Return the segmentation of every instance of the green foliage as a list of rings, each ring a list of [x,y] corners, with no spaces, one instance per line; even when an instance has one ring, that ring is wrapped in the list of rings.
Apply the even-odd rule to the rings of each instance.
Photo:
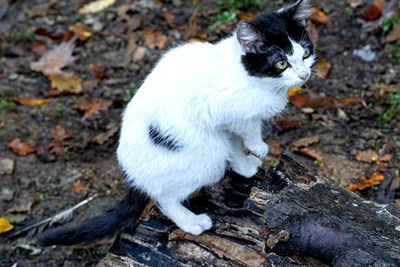
[[[400,64],[400,51],[399,46],[390,44],[386,44],[384,48],[384,52],[392,59],[393,64]]]
[[[16,104],[13,100],[1,99],[0,102],[0,113],[4,113],[7,110],[15,110],[16,108]]]
[[[398,112],[400,105],[400,91],[394,94],[390,95],[388,99],[389,107],[386,111],[380,114],[380,122],[386,124],[390,122],[396,114]]]
[[[394,13],[394,14],[385,20],[382,25],[382,32],[385,36],[386,35],[393,29],[393,25],[400,21],[400,15],[396,13]],[[400,6],[400,1],[399,4]]]
[[[136,83],[135,82],[131,82],[128,88],[126,89],[125,90],[125,100],[128,102],[136,93],[140,86]]]

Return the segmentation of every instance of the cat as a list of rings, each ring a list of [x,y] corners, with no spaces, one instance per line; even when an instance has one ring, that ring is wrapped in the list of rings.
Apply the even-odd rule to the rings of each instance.
[[[154,200],[162,212],[185,232],[198,235],[212,227],[212,221],[207,214],[195,214],[181,204],[195,191],[220,181],[227,168],[245,177],[255,176],[268,152],[268,145],[261,140],[262,121],[273,117],[286,108],[288,88],[301,86],[309,79],[315,59],[312,43],[306,30],[305,18],[308,14],[308,0],[299,0],[293,4],[273,12],[264,14],[248,22],[240,21],[233,35],[215,44],[195,42],[176,47],[164,54],[127,106],[124,112],[117,154],[118,159],[130,188],[128,195],[120,205],[101,216],[74,228],[45,232],[39,239],[40,245],[87,243],[115,233],[125,226],[134,222],[149,199]]]

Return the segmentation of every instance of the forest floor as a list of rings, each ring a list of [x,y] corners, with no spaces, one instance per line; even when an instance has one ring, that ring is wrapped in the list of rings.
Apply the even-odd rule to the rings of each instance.
[[[80,0],[62,1],[32,0],[16,1],[0,0],[0,215],[17,227],[24,222],[52,216],[95,194],[97,198],[75,211],[71,224],[78,224],[111,208],[123,197],[125,186],[115,155],[122,112],[127,102],[164,51],[179,44],[195,39],[203,41],[216,42],[233,31],[238,20],[252,17],[258,13],[278,8],[291,1],[247,1],[265,3],[260,6],[236,7],[229,11],[218,5],[217,1],[147,0],[116,1],[112,6],[94,13],[85,14],[79,13],[89,2]],[[293,90],[287,110],[265,128],[264,136],[271,149],[265,163],[265,169],[276,164],[281,153],[291,154],[298,161],[371,200],[383,203],[400,202],[400,64],[398,9],[399,1],[390,0],[382,1],[357,0],[337,1],[310,1],[316,9],[309,20],[319,62],[316,75],[298,93]],[[49,228],[47,223],[23,236],[0,245],[0,266],[59,266],[93,266],[107,252],[108,244],[93,248],[73,249],[66,247],[39,248],[34,239],[37,233]],[[44,53],[50,54],[48,61],[39,60]],[[73,41],[74,34],[79,38]]]

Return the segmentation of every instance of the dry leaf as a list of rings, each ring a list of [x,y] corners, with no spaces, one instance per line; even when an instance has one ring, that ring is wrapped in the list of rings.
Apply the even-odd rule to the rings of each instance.
[[[20,104],[25,105],[40,105],[51,102],[51,100],[49,99],[45,99],[27,98],[21,98],[15,97],[12,99]]]
[[[348,97],[350,98],[346,98],[341,101],[341,104],[346,105],[359,105],[360,103],[360,99],[355,97]]]
[[[320,137],[318,136],[311,136],[313,137],[308,137],[302,138],[292,143],[292,146],[296,148],[305,147],[307,147],[316,143],[320,142]]]
[[[390,161],[393,157],[393,155],[391,154],[385,154],[387,155],[380,156],[378,159],[378,160],[383,162]]]
[[[110,105],[112,104],[112,100],[109,100],[101,98],[97,100],[94,100],[86,98],[81,98],[73,107],[73,108],[85,111],[83,118],[84,119],[92,115],[97,114],[101,111],[103,111],[107,110]]]
[[[322,59],[318,61],[314,70],[318,77],[324,80],[328,77],[329,72],[331,68],[331,64],[325,59]]]
[[[299,108],[316,108],[321,107],[327,105],[331,106],[335,106],[338,104],[335,100],[328,98],[324,96],[318,95],[311,93],[307,94],[299,94],[289,97],[289,101],[295,106]]]
[[[59,34],[55,35],[50,33],[46,28],[38,28],[35,30],[35,34],[37,35],[46,37],[59,42],[67,42],[71,40],[73,38],[74,34],[73,32],[69,31],[63,32]]]
[[[137,63],[138,62],[140,61],[146,56],[147,52],[146,48],[141,46],[138,46],[133,54],[133,62]]]
[[[252,13],[254,12],[248,12],[246,13],[242,13],[238,15],[238,19],[245,21],[249,21],[254,19],[262,14],[262,12]]]
[[[159,49],[159,50],[163,49],[168,39],[166,36],[159,31],[157,30],[148,30],[144,35],[144,44],[151,49]]]
[[[292,152],[306,156],[307,156],[319,161],[323,161],[323,157],[321,156],[319,152],[313,149],[307,148],[291,148]]]
[[[28,144],[23,142],[20,138],[17,138],[15,139],[9,143],[8,144],[8,148],[9,148],[14,152],[20,155],[26,155],[35,152],[36,150],[35,148]]]
[[[275,156],[280,156],[283,152],[281,148],[280,147],[279,142],[275,139],[269,139],[265,142],[268,144],[269,150],[270,153]]]
[[[47,143],[46,149],[50,151],[51,154],[56,155],[61,155],[63,154],[66,147],[66,146],[70,144],[70,141],[66,141],[71,137],[67,133],[64,126],[59,125],[55,125],[51,130],[51,136],[53,140],[48,144]]]
[[[289,88],[288,93],[289,96],[292,96],[298,94],[296,93],[302,89],[301,87],[296,87],[298,88]]]
[[[289,116],[285,117],[275,118],[274,121],[280,127],[285,130],[288,129],[296,128],[300,127],[300,122],[298,118],[292,116]]]
[[[387,36],[385,40],[385,42],[392,42],[396,41],[400,39],[400,22],[397,22],[397,23],[393,25],[393,29],[392,30]]]
[[[378,18],[381,15],[382,11],[379,7],[373,4],[374,5],[369,5],[365,11],[363,15],[364,18],[368,20],[374,20]]]
[[[55,88],[56,89],[60,92],[66,92],[70,93],[77,94],[81,93],[83,89],[82,82],[82,81],[76,74],[71,72],[67,72],[67,73],[51,75],[48,77],[51,81],[51,88]]]
[[[359,182],[354,184],[351,184],[348,186],[346,188],[351,191],[362,190],[369,187],[373,185],[378,185],[384,180],[384,176],[378,173],[374,172],[369,178],[367,178],[364,176],[361,177]]]
[[[374,162],[372,161],[377,161],[379,158],[378,154],[375,151],[371,150],[366,150],[368,151],[363,151],[358,153],[356,156],[356,160],[359,161],[370,163]]]
[[[62,68],[74,62],[75,58],[71,55],[75,46],[75,38],[72,38],[69,42],[63,43],[44,53],[41,57],[38,62],[31,62],[30,65],[31,69],[36,71],[40,71],[46,75],[58,74],[62,73],[61,68]]]
[[[115,0],[95,0],[97,1],[93,1],[86,4],[79,9],[78,12],[82,14],[95,13],[99,12],[109,7],[114,4]]]
[[[82,182],[79,179],[73,184],[72,188],[72,192],[82,195],[85,195],[87,193],[88,189],[88,187],[81,183]]]
[[[85,41],[86,40],[93,35],[93,31],[94,32],[92,28],[79,22],[78,23],[71,25],[68,27],[70,31],[72,31],[81,41]]]
[[[101,145],[104,144],[104,143],[118,132],[120,128],[120,125],[118,125],[107,131],[108,132],[98,134],[97,136],[92,139],[87,142],[89,143],[96,143]]]
[[[378,7],[382,10],[383,10],[386,5],[385,0],[373,0],[373,4]]]
[[[363,0],[347,0],[347,3],[353,8],[359,7],[359,6],[363,5]]]
[[[306,18],[309,20],[314,23],[325,24],[326,24],[329,18],[329,17],[320,10],[316,8],[311,8],[311,14]]]
[[[215,253],[221,258],[225,257],[234,261],[238,261],[246,266],[263,266],[265,259],[265,255],[262,253],[240,244],[218,236],[210,235],[204,233],[198,236],[193,235],[186,233],[179,229],[177,229],[169,234],[169,241],[185,239],[197,242],[210,249]]]
[[[310,38],[314,46],[317,46],[318,44],[319,36],[319,32],[317,28],[311,23],[308,23],[306,28]]]
[[[109,76],[102,68],[95,64],[89,64],[86,69],[98,79],[110,78],[109,77]]]
[[[0,234],[11,230],[15,227],[6,219],[1,217],[0,217]]]

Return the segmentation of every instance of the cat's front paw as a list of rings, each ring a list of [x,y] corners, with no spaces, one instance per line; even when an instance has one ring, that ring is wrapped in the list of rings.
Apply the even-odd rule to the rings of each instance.
[[[252,177],[257,173],[259,168],[262,164],[262,161],[258,158],[252,155],[248,155],[238,161],[232,162],[231,165],[232,170],[241,175],[247,178],[251,178]]]
[[[182,230],[188,233],[190,233],[194,235],[199,235],[205,231],[210,229],[212,226],[212,221],[210,217],[208,215],[204,214],[199,214],[201,215],[196,215],[189,219],[183,224],[182,225],[178,225]]]
[[[267,144],[263,142],[258,142],[260,143],[251,144],[247,145],[247,149],[253,154],[261,159],[265,158],[268,153],[269,149]]]

